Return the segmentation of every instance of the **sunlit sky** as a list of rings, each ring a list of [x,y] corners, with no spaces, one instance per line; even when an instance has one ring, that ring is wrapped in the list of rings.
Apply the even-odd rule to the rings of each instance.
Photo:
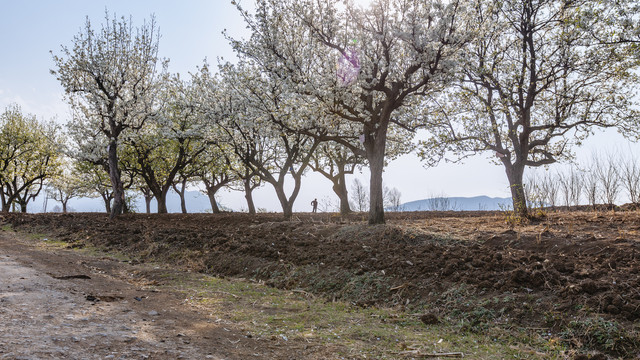
[[[42,119],[55,119],[64,124],[69,118],[68,106],[62,99],[62,87],[49,71],[53,66],[50,52],[59,53],[60,45],[71,45],[71,39],[81,30],[87,15],[96,28],[104,21],[105,9],[120,16],[131,16],[135,26],[154,14],[161,31],[160,55],[170,59],[170,71],[186,76],[206,59],[214,65],[219,57],[233,61],[235,55],[222,34],[224,28],[234,37],[248,36],[245,26],[230,0],[193,0],[171,1],[167,0],[89,1],[84,0],[30,1],[0,0],[0,112],[13,102],[19,104],[24,112],[33,114]],[[406,155],[390,163],[384,174],[385,186],[398,188],[402,194],[402,202],[424,199],[433,195],[510,197],[509,187],[503,168],[489,162],[488,155],[469,158],[462,164],[443,163],[435,168],[425,169],[415,155]],[[331,189],[331,182],[319,175],[310,173],[303,180],[301,192],[294,206],[294,211],[310,211],[310,201],[317,197],[322,206],[329,202],[338,203]],[[598,132],[577,151],[579,160],[588,159],[593,151],[639,152],[638,145],[627,141],[613,129],[606,132]],[[256,207],[279,212],[280,206],[271,186],[267,184],[255,192]],[[221,204],[235,210],[246,208],[242,192],[223,191],[218,199]],[[355,175],[368,185],[368,172],[365,168],[363,173]],[[550,169],[554,171],[565,165],[553,165]],[[369,0],[356,0],[365,7]],[[251,1],[241,0],[241,4],[249,5]]]

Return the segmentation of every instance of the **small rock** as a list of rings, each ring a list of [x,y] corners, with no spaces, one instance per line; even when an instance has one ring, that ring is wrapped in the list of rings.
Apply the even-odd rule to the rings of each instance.
[[[160,314],[157,311],[153,310],[151,311],[150,312],[149,310],[148,315],[153,316],[157,316]]]

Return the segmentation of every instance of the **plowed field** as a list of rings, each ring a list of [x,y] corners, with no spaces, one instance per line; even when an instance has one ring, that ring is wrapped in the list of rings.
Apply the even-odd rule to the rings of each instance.
[[[429,213],[389,213],[386,225],[368,226],[361,213],[345,217],[327,214],[298,214],[286,222],[277,214],[209,214],[125,215],[113,220],[102,214],[7,214],[2,220],[19,230],[55,234],[56,239],[77,247],[89,244],[128,254],[141,262],[168,262],[180,268],[222,276],[249,278],[280,288],[297,289],[330,299],[346,300],[361,306],[396,306],[429,313],[437,319],[462,322],[465,330],[480,331],[488,325],[536,329],[577,349],[594,349],[614,356],[631,357],[640,354],[636,322],[640,317],[640,212],[590,212],[549,213],[543,220],[515,225],[508,222],[506,214],[485,212]]]

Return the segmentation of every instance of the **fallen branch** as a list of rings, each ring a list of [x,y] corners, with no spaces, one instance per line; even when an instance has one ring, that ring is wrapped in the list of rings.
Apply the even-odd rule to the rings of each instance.
[[[402,283],[404,284],[394,287],[393,287],[388,290],[393,291],[405,288],[409,286],[409,284],[407,283]]]

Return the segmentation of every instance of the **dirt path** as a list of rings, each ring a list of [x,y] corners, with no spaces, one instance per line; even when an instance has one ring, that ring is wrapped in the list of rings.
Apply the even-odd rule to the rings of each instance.
[[[295,353],[246,336],[231,324],[220,324],[200,313],[184,302],[184,296],[176,293],[154,290],[134,275],[137,267],[109,258],[97,258],[72,251],[45,246],[43,240],[29,239],[16,233],[4,231],[0,233],[0,330],[0,359],[231,359],[296,358]]]

